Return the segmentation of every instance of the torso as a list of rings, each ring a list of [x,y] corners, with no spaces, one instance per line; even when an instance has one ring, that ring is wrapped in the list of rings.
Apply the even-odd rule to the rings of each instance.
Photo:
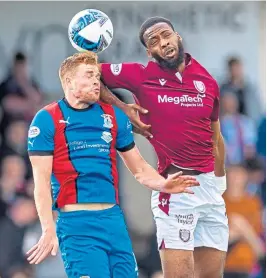
[[[95,203],[99,204],[104,203],[116,203],[116,196],[115,192],[117,184],[116,151],[115,147],[116,133],[112,134],[116,126],[114,117],[110,126],[105,124],[103,115],[107,114],[99,104],[94,104],[88,110],[78,111],[69,108],[63,100],[57,104],[59,107],[54,109],[46,108],[53,116],[56,131],[54,136],[55,146],[53,165],[52,186],[54,198],[57,199],[58,207],[62,207],[67,204],[86,203]]]
[[[170,164],[174,164],[182,168],[199,170],[205,172],[213,171],[214,165],[214,159],[212,153],[212,141],[211,116],[216,96],[216,81],[194,60],[193,64],[187,66],[182,76],[178,74],[163,71],[156,63],[150,62],[144,70],[142,82],[137,95],[140,105],[149,110],[149,115],[141,116],[144,122],[151,124],[153,137],[151,141],[159,157],[159,170],[162,171]]]

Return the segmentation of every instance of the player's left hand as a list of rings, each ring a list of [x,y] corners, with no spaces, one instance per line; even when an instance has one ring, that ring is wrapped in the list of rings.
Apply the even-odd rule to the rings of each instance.
[[[50,231],[44,232],[43,233],[39,240],[37,244],[32,247],[27,253],[28,257],[28,260],[30,264],[38,264],[42,262],[48,255],[56,256],[58,249],[58,241],[55,230],[51,229]]]
[[[191,187],[198,186],[200,185],[196,178],[192,176],[188,176],[186,175],[182,176],[183,172],[181,171],[172,175],[169,175],[165,182],[165,183],[161,191],[165,193],[173,194],[178,193],[184,193],[193,194],[195,193],[191,190],[187,188]]]

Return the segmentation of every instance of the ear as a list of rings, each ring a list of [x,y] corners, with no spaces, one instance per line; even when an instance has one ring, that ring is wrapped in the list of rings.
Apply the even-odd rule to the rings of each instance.
[[[176,32],[175,32],[178,38],[178,40],[182,42],[182,37]]]
[[[146,49],[147,54],[149,58],[153,58],[152,57],[151,53],[149,49]]]
[[[65,78],[65,83],[67,87],[71,90],[74,89],[72,87],[72,83],[70,78],[68,77]]]

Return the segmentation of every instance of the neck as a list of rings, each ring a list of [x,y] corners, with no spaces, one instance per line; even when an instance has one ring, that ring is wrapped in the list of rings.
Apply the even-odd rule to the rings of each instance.
[[[66,93],[65,98],[70,106],[76,109],[84,109],[89,107],[91,105],[88,103],[80,102],[79,99],[75,98],[73,95],[69,95],[67,94]]]
[[[243,84],[243,78],[241,77],[232,77],[231,80],[234,85],[238,86],[242,86]]]
[[[183,72],[185,68],[185,61],[184,59],[183,63],[182,63],[178,66],[177,70],[179,73],[183,73]]]

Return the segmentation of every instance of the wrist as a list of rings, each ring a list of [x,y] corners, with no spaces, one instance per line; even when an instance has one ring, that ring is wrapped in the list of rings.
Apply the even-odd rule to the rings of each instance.
[[[54,223],[50,223],[48,224],[42,225],[42,232],[44,233],[55,232],[55,224]]]
[[[221,195],[225,192],[227,188],[227,184],[226,175],[222,176],[215,176],[216,185],[218,188],[221,194]]]
[[[166,184],[166,180],[162,180],[158,182],[158,187],[160,192],[164,192],[164,191]]]
[[[216,177],[224,177],[226,174],[225,168],[220,167],[220,169],[215,169],[215,171],[214,172]]]
[[[120,109],[124,111],[122,112],[125,112],[126,115],[129,108],[128,104],[125,103],[119,100],[116,102],[116,106]]]
[[[166,188],[166,180],[165,179],[161,180],[156,180],[152,181],[150,186],[147,186],[151,188],[149,189],[153,189],[152,190],[164,193]]]

